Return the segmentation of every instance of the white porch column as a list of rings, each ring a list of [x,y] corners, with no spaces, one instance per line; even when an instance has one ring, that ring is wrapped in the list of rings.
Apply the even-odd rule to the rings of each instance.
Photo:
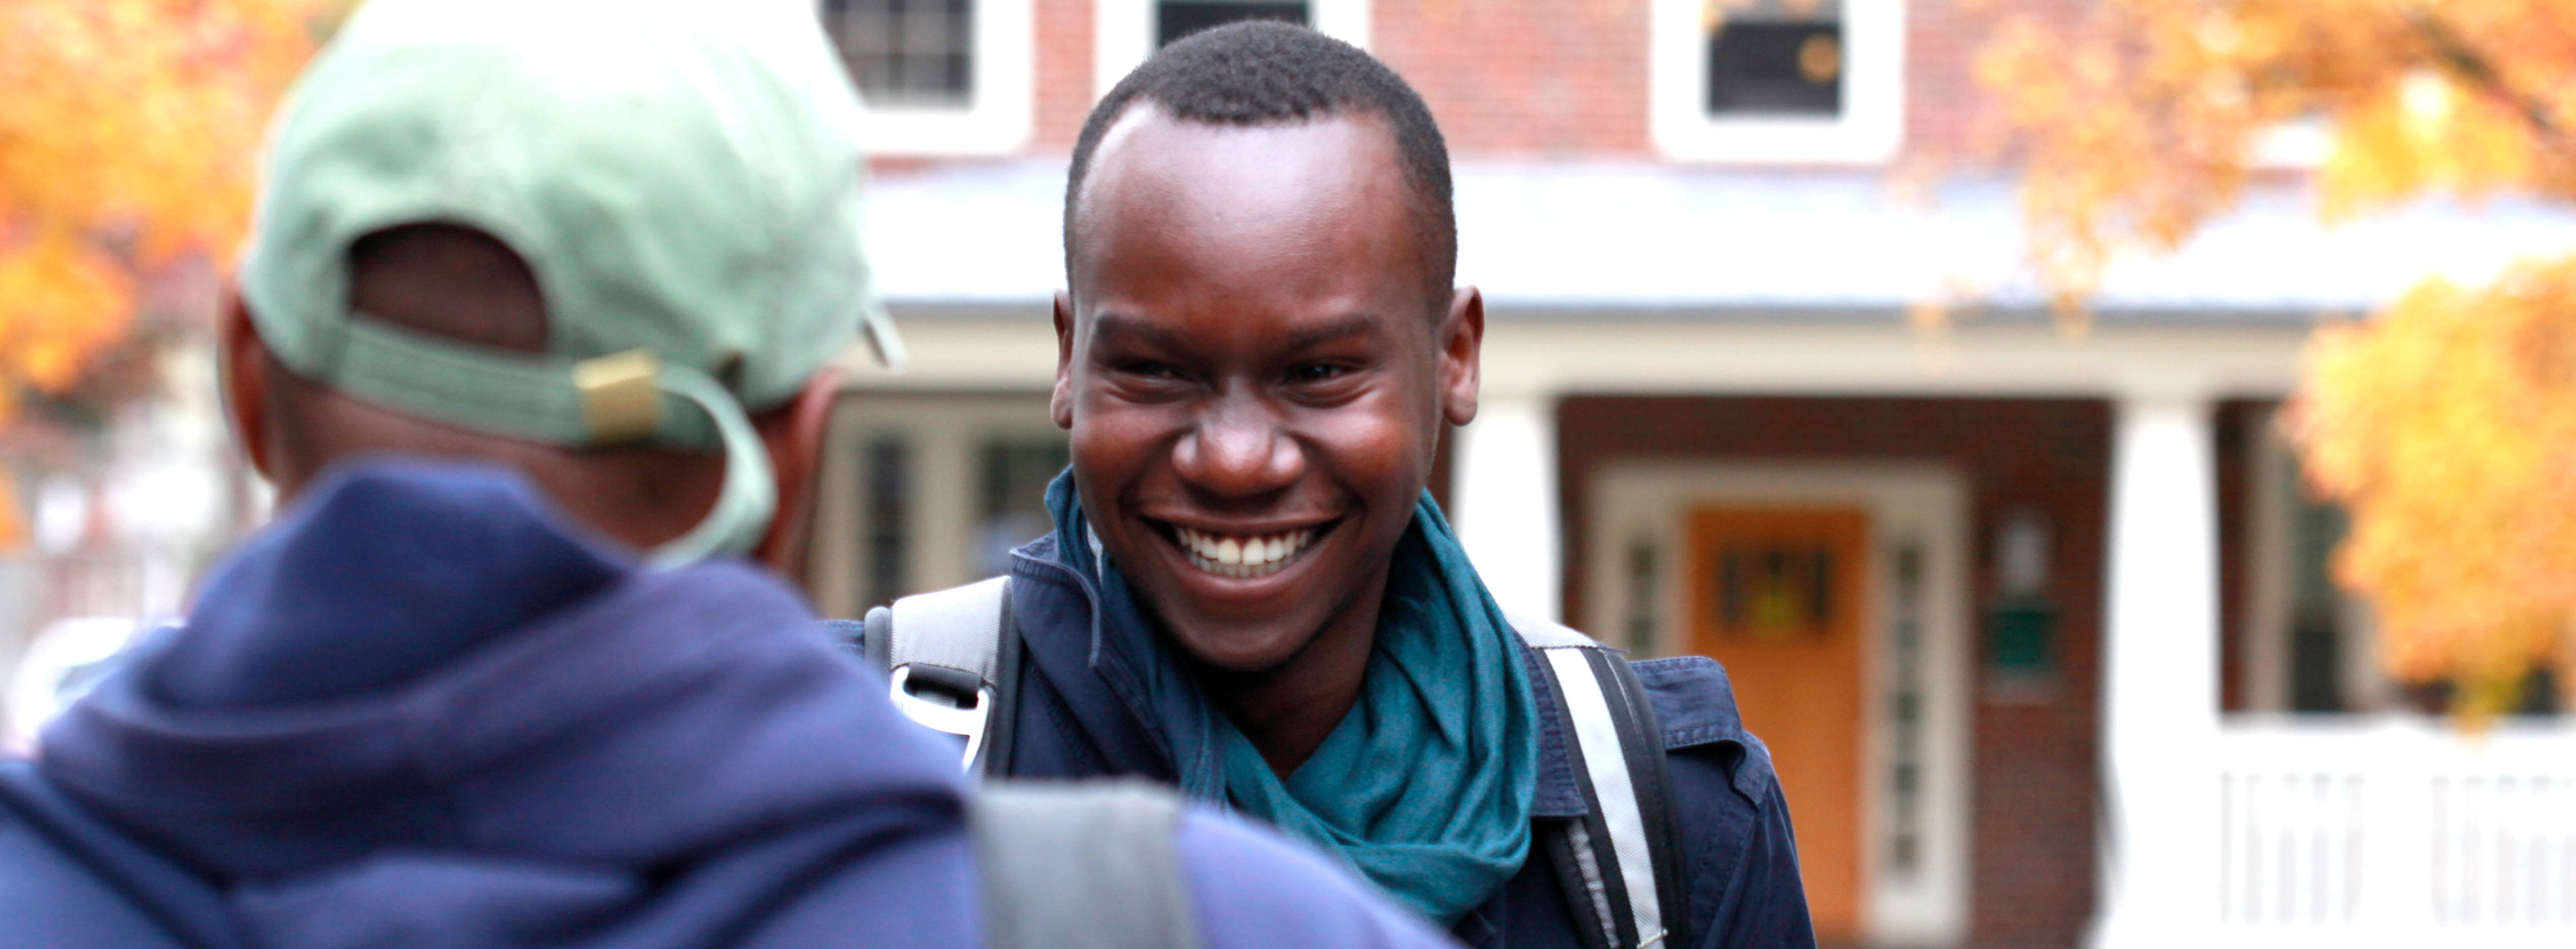
[[[2217,558],[2212,430],[2205,398],[2159,394],[2125,397],[2117,407],[2108,545],[2107,621],[2102,650],[2104,769],[2109,791],[2101,907],[2092,944],[2098,947],[2174,947],[2206,939],[2216,922],[2219,798],[2213,758],[2218,724]]]
[[[1561,603],[1561,556],[1553,395],[1541,394],[1489,395],[1481,400],[1477,420],[1460,430],[1452,460],[1455,530],[1486,585],[1506,610],[1522,616],[1558,619]]]

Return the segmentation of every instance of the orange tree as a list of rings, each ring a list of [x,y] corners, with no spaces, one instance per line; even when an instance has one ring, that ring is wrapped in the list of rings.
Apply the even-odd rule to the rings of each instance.
[[[226,265],[246,227],[256,140],[278,93],[309,54],[327,0],[0,0],[0,193],[0,434],[12,429],[28,401],[61,400],[110,364],[134,365],[150,354],[133,352],[153,335],[139,331],[148,319],[203,320],[214,302],[206,292],[148,294],[186,263]],[[18,534],[4,468],[0,468],[0,549]]]
[[[2576,0],[2115,0],[2002,7],[1989,0],[1956,0],[1995,8],[1997,27],[1976,66],[2002,115],[2001,155],[2022,173],[2035,265],[2064,313],[2076,314],[2114,256],[2173,249],[2234,203],[2262,173],[2251,166],[2261,137],[2290,124],[2322,125],[2333,145],[2321,167],[2297,177],[2329,222],[2428,197],[2472,201],[2496,196],[2576,205]],[[2404,679],[2458,684],[2459,709],[2474,719],[2512,705],[2529,670],[2545,663],[2576,671],[2576,232],[2564,257],[2517,262],[2484,287],[2429,280],[2362,324],[2322,326],[2311,344],[2293,424],[2314,488],[2349,508],[2353,528],[2335,561],[2338,579],[2374,603],[2388,669]]]

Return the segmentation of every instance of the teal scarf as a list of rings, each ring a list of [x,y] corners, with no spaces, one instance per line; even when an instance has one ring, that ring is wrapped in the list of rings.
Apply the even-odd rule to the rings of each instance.
[[[1135,644],[1141,638],[1158,660],[1141,677],[1151,708],[1190,710],[1191,727],[1166,729],[1175,742],[1204,742],[1214,747],[1172,749],[1174,762],[1213,759],[1221,770],[1221,784],[1181,774],[1183,787],[1219,793],[1236,807],[1328,849],[1382,888],[1431,919],[1449,926],[1486,900],[1523,866],[1528,854],[1538,746],[1535,705],[1514,633],[1426,491],[1394,555],[1370,663],[1357,704],[1307,761],[1283,781],[1224,715],[1213,710],[1192,677],[1178,672],[1170,641],[1151,628],[1115,565],[1094,554],[1069,472],[1050,486],[1048,499],[1066,561],[1099,581],[1105,634]]]

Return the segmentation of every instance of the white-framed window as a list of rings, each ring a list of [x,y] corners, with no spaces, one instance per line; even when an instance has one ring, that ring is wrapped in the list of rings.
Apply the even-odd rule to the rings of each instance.
[[[2372,618],[2366,606],[2332,582],[2329,566],[2333,550],[2347,531],[2347,516],[2343,509],[2304,490],[2301,460],[2283,431],[2276,406],[2252,411],[2243,452],[2250,461],[2248,517],[2250,568],[2244,622],[2245,699],[2248,709],[2273,712],[2338,713],[2377,711],[2395,704],[2400,696],[2376,663]]]
[[[1022,148],[1031,132],[1034,89],[1033,0],[817,0],[820,16],[862,94],[868,116],[868,149],[877,154],[1005,154]]]
[[[1370,29],[1370,0],[1098,0],[1096,6],[1095,95],[1105,94],[1160,46],[1200,29],[1242,19],[1275,19],[1304,24],[1366,50]]]
[[[2243,670],[2243,710],[2256,713],[2373,714],[2401,711],[2437,714],[2450,706],[2450,683],[2405,683],[2385,669],[2374,611],[2359,595],[2341,587],[2332,576],[2332,561],[2350,526],[2350,513],[2336,501],[2316,495],[2309,487],[2305,465],[2280,420],[2279,404],[2249,406],[2240,449],[2245,457],[2246,596],[2239,608],[2242,632],[2234,658]],[[2552,667],[2531,669],[2512,715],[2576,714],[2576,688],[2569,688]]]
[[[1012,548],[1045,534],[1052,526],[1043,504],[1047,483],[1070,462],[1067,435],[1052,424],[1045,392],[933,393],[852,390],[843,393],[832,414],[813,516],[806,588],[824,615],[853,618],[898,596],[961,585],[1005,572]]]
[[[1669,156],[1689,161],[1879,163],[1893,158],[1904,132],[1904,0],[1755,0],[1739,4],[1705,0],[1655,0],[1650,18],[1651,124],[1656,145]]]

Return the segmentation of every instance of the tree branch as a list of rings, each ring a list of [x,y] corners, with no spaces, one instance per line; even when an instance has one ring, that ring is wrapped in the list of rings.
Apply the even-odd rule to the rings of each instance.
[[[2431,44],[2443,65],[2460,78],[2480,88],[2512,109],[2529,123],[2539,138],[2555,146],[2571,146],[2567,130],[2560,125],[2543,100],[2526,94],[2511,86],[2489,58],[2475,49],[2454,29],[2427,10],[2419,8],[2407,12],[2408,18]]]

